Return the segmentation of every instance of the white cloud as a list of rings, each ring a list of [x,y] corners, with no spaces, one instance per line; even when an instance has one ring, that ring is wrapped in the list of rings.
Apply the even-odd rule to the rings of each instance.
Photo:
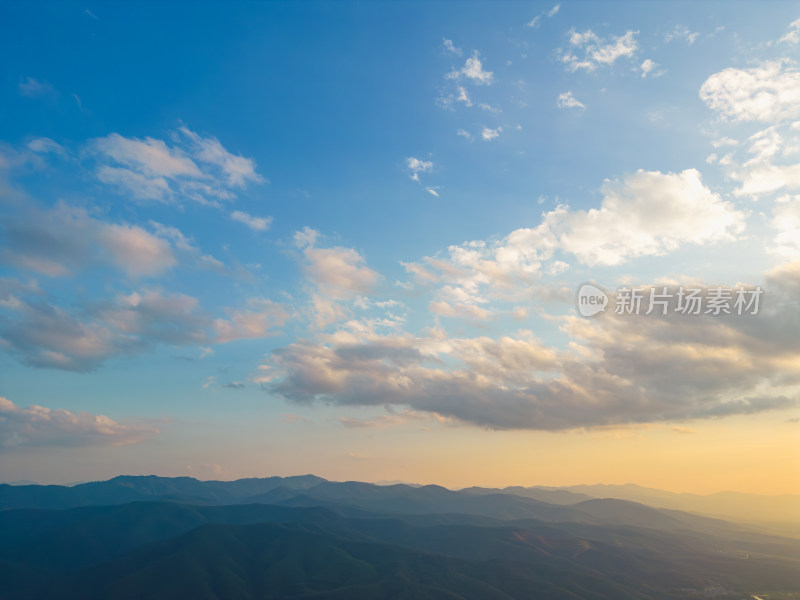
[[[782,257],[795,260],[800,260],[800,196],[791,197],[787,196],[778,200],[774,209],[771,224],[776,232],[771,250]]]
[[[173,136],[174,144],[170,146],[164,141],[148,137],[144,139],[126,138],[116,133],[89,141],[88,148],[98,162],[96,174],[100,181],[114,186],[137,199],[163,201],[184,198],[207,204],[216,205],[221,200],[230,200],[235,197],[232,190],[245,187],[248,182],[261,183],[266,180],[255,171],[254,160],[229,153],[215,137],[204,138],[182,126]]]
[[[489,127],[484,127],[481,133],[482,139],[486,141],[490,141],[498,137],[503,130],[501,126],[495,129],[487,128]]]
[[[604,197],[600,208],[586,211],[572,211],[562,206],[545,215],[543,224],[558,240],[559,246],[575,255],[586,264],[619,264],[636,256],[657,255],[674,250],[683,244],[706,244],[731,239],[744,228],[744,215],[703,185],[699,171],[688,169],[679,174],[639,171],[620,182],[609,182],[603,187]]]
[[[474,141],[474,136],[464,129],[458,129],[456,132],[457,135],[465,138],[470,141]]]
[[[567,91],[559,95],[557,102],[557,106],[560,108],[585,108],[585,105],[579,101],[575,98],[572,91]]]
[[[458,96],[456,97],[456,101],[464,103],[467,107],[472,107],[472,102],[468,94],[466,89],[462,86],[458,86]]]
[[[39,80],[32,77],[26,77],[18,83],[18,92],[23,96],[32,98],[54,94],[55,91],[52,85],[45,81]]]
[[[433,169],[434,164],[430,161],[426,161],[412,157],[406,158],[406,165],[410,174],[409,176],[412,180],[420,182],[419,173],[430,173]]]
[[[256,172],[256,166],[254,161],[239,155],[235,155],[227,151],[215,137],[204,138],[185,127],[181,127],[180,132],[190,140],[193,146],[191,153],[199,161],[218,167],[222,172],[227,180],[227,185],[243,188],[249,180],[254,183],[261,183],[266,180]]]
[[[425,191],[432,195],[439,198],[438,187],[427,187],[426,186]]]
[[[64,156],[68,154],[67,150],[62,146],[50,138],[44,137],[36,138],[29,141],[26,145],[33,152],[40,154],[48,154],[52,153]]]
[[[635,37],[639,32],[630,30],[620,36],[612,36],[607,39],[601,38],[590,30],[581,33],[572,29],[569,33],[569,42],[573,50],[561,50],[561,59],[569,71],[574,72],[579,70],[594,71],[598,65],[611,65],[620,58],[633,56],[638,48],[638,44]],[[580,48],[583,52],[583,56],[578,56],[575,52]]]
[[[231,212],[231,218],[236,221],[240,222],[244,224],[255,231],[261,231],[261,232],[269,230],[272,222],[272,217],[256,217],[239,210]]]
[[[473,83],[479,85],[490,85],[493,81],[493,72],[484,70],[479,55],[476,50],[473,56],[467,59],[464,66],[461,69],[455,70],[445,76],[450,79],[458,79],[465,77]]]
[[[181,150],[177,148],[171,148],[163,141],[148,137],[143,140],[132,138],[125,138],[115,132],[103,138],[97,138],[89,144],[97,152],[130,169],[147,177],[165,177],[176,178],[181,176],[194,177],[204,177],[197,164]]]
[[[641,78],[646,78],[653,70],[658,64],[650,59],[646,59],[640,64],[641,74]]]
[[[315,246],[320,233],[307,228],[301,232],[295,233],[295,238],[299,246],[303,248],[303,252],[306,262],[304,269],[307,276],[323,294],[335,299],[351,298],[358,294],[367,294],[381,278],[376,272],[367,267],[364,258],[354,249],[341,247],[319,248]]]
[[[536,227],[516,229],[501,239],[488,242],[479,240],[449,247],[445,256],[428,257],[421,263],[403,263],[407,271],[424,287],[442,286],[435,290],[436,312],[453,316],[471,314],[471,318],[488,317],[488,299],[530,292],[532,282],[540,278],[545,266],[553,261],[547,271],[557,274],[570,266],[560,260],[554,260],[556,251],[572,254],[585,265],[618,265],[637,257],[667,254],[685,244],[702,245],[733,239],[744,227],[745,215],[704,186],[698,172],[690,169],[677,174],[639,171],[621,181],[607,182],[603,188],[603,200],[599,208],[578,211],[562,205],[544,214]]]
[[[559,11],[561,6],[560,4],[555,4],[551,9],[533,17],[526,25],[531,28],[537,28],[540,26],[542,17],[543,16],[550,18],[554,17]]]
[[[710,76],[701,86],[699,96],[707,106],[719,114],[721,118],[733,121],[750,121],[773,122],[800,117],[800,72],[795,66],[783,61],[769,61],[748,69],[727,68]]]
[[[664,41],[669,44],[671,41],[681,39],[685,40],[690,46],[696,41],[699,36],[699,33],[690,31],[686,25],[676,25],[675,28],[664,36]]]
[[[462,50],[454,45],[453,41],[444,37],[442,44],[443,48],[446,53],[451,54],[458,56],[462,56]]]
[[[785,43],[794,45],[800,43],[800,19],[797,19],[790,24],[786,33],[786,34],[779,39],[779,43]]]
[[[128,425],[117,422],[103,415],[95,415],[85,412],[74,413],[64,409],[52,409],[36,405],[32,405],[25,408],[19,407],[6,398],[0,396],[0,447],[59,446],[73,447],[99,445],[119,446],[138,443],[159,432],[154,428],[135,425]]]

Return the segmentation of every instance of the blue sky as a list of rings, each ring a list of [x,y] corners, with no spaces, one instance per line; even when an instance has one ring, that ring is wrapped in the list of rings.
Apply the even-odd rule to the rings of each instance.
[[[518,461],[496,475],[488,466],[472,479],[522,483],[581,483],[589,454],[625,455],[603,432],[662,448],[687,432],[746,432],[748,418],[777,433],[763,460],[787,459],[787,442],[797,437],[797,291],[800,285],[800,70],[800,15],[793,3],[550,2],[115,3],[88,5],[69,3],[5,3],[0,6],[0,114],[0,369],[0,463],[7,479],[78,480],[129,472],[230,477],[311,471],[338,478],[444,480],[467,448],[487,444],[487,456],[500,457],[518,442],[538,449],[564,443],[563,479]],[[590,280],[612,290],[624,285],[764,286],[765,305],[757,319],[583,319],[575,312],[575,289]],[[637,476],[622,463],[602,480]],[[737,487],[733,473],[714,485]],[[447,482],[475,483],[460,473]]]

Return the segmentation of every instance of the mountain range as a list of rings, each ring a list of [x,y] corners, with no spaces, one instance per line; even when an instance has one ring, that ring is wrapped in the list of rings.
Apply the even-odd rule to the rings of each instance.
[[[728,599],[780,593],[784,599],[800,597],[800,544],[796,538],[768,534],[737,523],[621,499],[592,497],[588,490],[525,488],[450,490],[439,486],[328,481],[312,475],[229,481],[200,481],[186,477],[127,476],[72,486],[0,485],[0,600],[80,598],[248,599],[409,598],[562,598],[665,599],[698,597],[726,590]]]

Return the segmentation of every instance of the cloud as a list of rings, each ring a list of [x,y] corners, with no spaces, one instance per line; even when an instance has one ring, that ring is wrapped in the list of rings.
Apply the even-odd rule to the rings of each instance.
[[[749,69],[727,68],[710,76],[701,86],[699,94],[702,101],[719,115],[721,119],[737,122],[744,121],[758,121],[771,123],[800,117],[800,70],[785,61],[767,61]]]
[[[560,108],[585,108],[585,105],[576,99],[571,91],[566,91],[568,92],[561,93],[558,98],[557,105]]]
[[[457,135],[465,138],[470,141],[474,141],[474,136],[467,131],[463,129],[458,129],[456,132]]]
[[[364,258],[354,249],[341,247],[323,248],[318,248],[314,245],[319,233],[310,229],[309,233],[299,232],[303,241],[311,239],[303,249],[303,253],[306,260],[304,271],[309,279],[322,294],[334,299],[350,298],[358,294],[366,294],[370,292],[380,278],[376,272],[367,267]]]
[[[699,37],[699,33],[690,31],[686,25],[676,25],[672,31],[664,35],[664,39],[665,43],[669,43],[675,40],[681,39],[685,40],[691,46],[697,39]]]
[[[215,137],[204,138],[185,127],[181,127],[173,136],[173,146],[161,140],[149,137],[142,139],[124,137],[116,133],[91,140],[87,146],[91,155],[97,159],[96,175],[101,182],[111,185],[139,200],[154,200],[163,202],[184,198],[211,205],[234,198],[234,190],[244,188],[248,182],[261,183],[267,181],[255,171],[254,160],[229,153]]]
[[[464,103],[467,107],[472,107],[472,102],[466,90],[463,86],[458,86],[458,96],[456,97],[456,101]]]
[[[28,149],[38,154],[55,154],[63,156],[67,156],[68,152],[65,148],[50,138],[44,137],[36,138],[29,141],[26,145]]]
[[[788,259],[800,259],[800,237],[798,233],[800,229],[800,196],[790,197],[786,196],[779,199],[774,209],[771,224],[776,233],[772,241],[773,243],[771,250],[778,255]]]
[[[176,265],[177,260],[169,241],[136,225],[107,223],[93,217],[84,209],[58,203],[52,208],[44,210],[31,209],[23,214],[6,215],[0,234],[3,240],[3,247],[0,251],[0,261],[10,264],[22,269],[31,270],[50,276],[62,276],[94,264],[111,264],[132,277],[154,276],[162,274]]]
[[[658,64],[650,59],[647,59],[642,62],[640,66],[641,70],[641,77],[646,78],[650,73]]]
[[[225,176],[228,185],[235,187],[243,188],[248,181],[255,183],[261,183],[266,180],[256,172],[256,166],[254,161],[239,155],[235,155],[227,151],[215,137],[204,138],[184,126],[178,130],[191,142],[191,153],[199,161],[219,168]]]
[[[261,232],[269,230],[272,222],[272,217],[256,217],[239,210],[231,212],[231,218],[236,221],[240,222],[244,224],[255,231],[259,231]]]
[[[18,90],[20,95],[31,98],[53,95],[56,91],[51,84],[45,81],[36,79],[32,77],[27,77],[18,82]]]
[[[212,318],[202,311],[197,298],[179,293],[166,293],[158,289],[145,289],[127,294],[118,294],[112,298],[86,304],[79,309],[68,310],[50,303],[33,293],[27,298],[20,292],[10,292],[4,301],[0,301],[0,325],[6,350],[18,355],[25,364],[40,368],[50,368],[80,372],[90,372],[109,359],[141,353],[159,344],[175,346],[224,343],[239,339],[270,337],[290,317],[282,306],[265,299],[250,299],[244,308],[226,308],[227,318]],[[203,356],[210,354],[203,350]]]
[[[426,187],[425,190],[427,192],[435,197],[439,197],[438,188],[439,187]]]
[[[431,310],[442,315],[479,319],[488,317],[486,295],[507,295],[531,289],[531,283],[540,277],[546,264],[552,262],[551,271],[562,271],[566,263],[555,259],[557,250],[571,254],[586,265],[617,265],[641,256],[663,255],[687,244],[700,245],[729,240],[744,229],[744,215],[704,186],[698,172],[691,169],[677,174],[639,171],[620,181],[608,181],[603,188],[603,200],[599,208],[575,211],[563,205],[545,213],[537,226],[517,229],[497,240],[487,241],[477,240],[450,246],[444,256],[426,257],[422,263],[402,263],[406,270],[422,285],[427,287],[441,285]]]
[[[571,28],[569,32],[569,43],[573,50],[561,50],[561,60],[569,71],[574,72],[580,70],[593,71],[600,65],[613,65],[619,58],[632,56],[638,48],[638,44],[635,38],[639,31],[628,30],[622,36],[612,36],[608,39],[600,37],[590,30],[581,33]],[[575,52],[580,48],[583,52],[583,56],[578,56]]]
[[[557,240],[560,247],[578,257],[580,261],[590,265],[600,264],[615,265],[634,257],[661,254],[674,250],[683,244],[704,244],[733,239],[733,235],[744,230],[744,215],[703,185],[699,171],[688,169],[680,173],[669,173],[638,171],[621,182],[607,182],[603,188],[604,197],[600,208],[574,212],[562,206],[545,215],[543,225]]]
[[[462,50],[454,45],[453,41],[449,39],[443,38],[442,43],[443,51],[446,53],[458,56],[462,56]]]
[[[412,157],[406,158],[406,165],[410,174],[409,176],[412,180],[420,182],[419,173],[430,173],[433,169],[434,164],[430,161],[426,161]]]
[[[491,85],[493,82],[493,72],[484,70],[478,52],[475,51],[472,57],[468,58],[461,69],[453,70],[445,76],[449,79],[457,79],[465,78],[469,81],[477,85]]]
[[[551,9],[533,17],[525,26],[532,28],[537,28],[540,26],[542,17],[543,16],[550,18],[554,17],[559,11],[561,6],[559,2],[559,4],[554,5]]]
[[[278,334],[277,328],[282,326],[290,318],[289,314],[281,304],[262,298],[253,298],[248,300],[246,309],[227,309],[229,319],[216,319],[214,323],[215,341],[221,343],[242,339],[259,339]]]
[[[541,15],[537,15],[531,19],[526,25],[527,27],[534,28],[538,28],[540,25],[541,19]]]
[[[502,131],[502,126],[495,129],[487,128],[489,127],[484,127],[481,133],[482,139],[486,141],[490,141],[498,137]]]
[[[800,18],[791,23],[785,35],[780,38],[779,41],[781,43],[785,43],[793,45],[800,43]]]
[[[766,277],[768,304],[758,316],[723,318],[700,314],[696,319],[678,315],[625,318],[612,313],[593,320],[570,316],[558,318],[571,342],[563,349],[548,347],[529,332],[522,331],[495,339],[484,337],[452,338],[439,328],[417,336],[401,332],[387,335],[342,330],[317,341],[298,341],[273,352],[265,365],[275,374],[265,388],[296,404],[321,402],[344,406],[389,406],[438,415],[494,429],[566,430],[640,423],[679,422],[784,409],[800,405],[799,378],[786,372],[787,361],[795,361],[800,347],[800,325],[797,294],[800,289],[800,262],[777,269]],[[375,427],[387,424],[375,419],[362,420],[347,418],[342,421],[347,427]]]
[[[36,405],[32,405],[25,408],[19,407],[6,398],[0,396],[0,448],[42,446],[78,447],[95,445],[118,446],[138,443],[160,432],[156,429],[137,425],[128,425],[117,422],[103,415],[95,415],[85,412],[74,413],[64,409],[52,409]]]

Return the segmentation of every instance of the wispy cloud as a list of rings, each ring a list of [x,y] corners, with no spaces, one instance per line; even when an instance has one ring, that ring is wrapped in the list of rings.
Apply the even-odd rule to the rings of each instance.
[[[571,91],[566,92],[562,93],[558,96],[557,105],[560,108],[578,108],[582,109],[585,108],[585,105],[576,99]]]
[[[638,43],[636,39],[638,31],[628,30],[623,35],[601,38],[590,29],[582,33],[572,29],[568,32],[570,48],[560,51],[561,60],[569,71],[574,72],[580,70],[593,71],[600,65],[612,65],[619,59],[623,57],[632,57],[638,48]],[[580,50],[581,54],[577,54]]]
[[[54,94],[56,89],[48,82],[31,77],[26,77],[18,83],[18,91],[23,96],[31,98],[46,96]]]
[[[261,232],[269,230],[272,223],[272,217],[256,217],[239,210],[231,212],[231,218],[236,221],[240,222],[244,224],[255,231],[259,231]]]

